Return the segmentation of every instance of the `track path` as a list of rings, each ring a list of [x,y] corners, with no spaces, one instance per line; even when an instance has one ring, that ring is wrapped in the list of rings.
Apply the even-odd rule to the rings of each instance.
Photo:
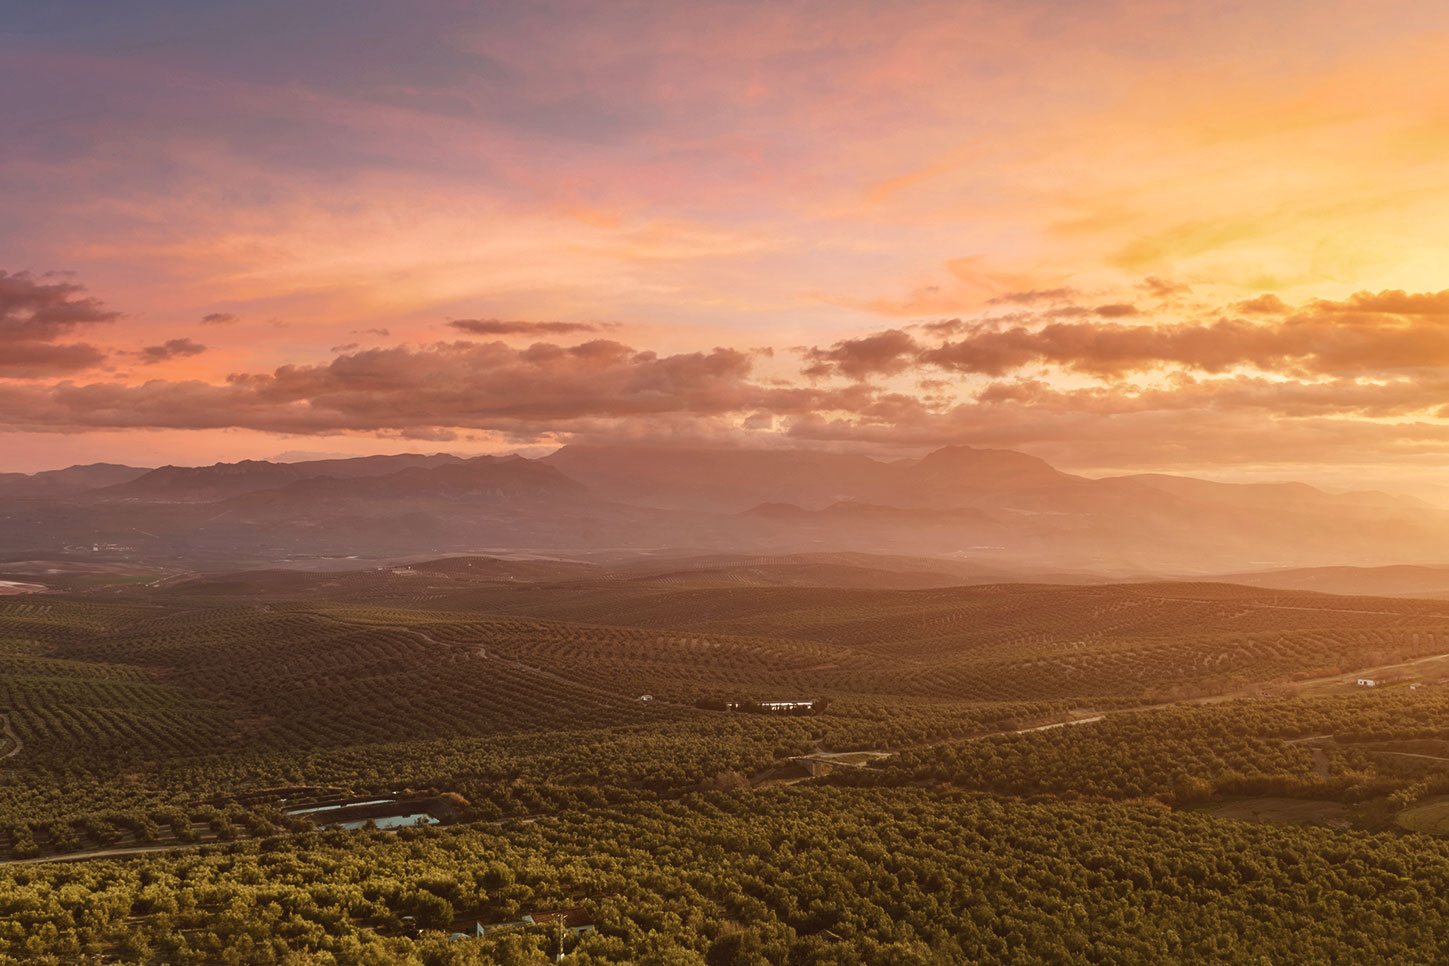
[[[1380,665],[1348,672],[1295,682],[1293,683],[1300,688],[1320,685],[1347,682],[1350,678],[1377,676],[1382,677],[1383,673],[1413,667],[1424,664],[1449,659],[1449,654],[1439,654],[1388,665]]]
[[[60,862],[72,862],[99,859],[123,858],[131,856],[153,853],[189,850],[199,848],[205,845],[227,845],[232,843],[212,842],[180,843],[140,846],[67,853],[62,854],[0,861],[0,865],[21,865]]]
[[[0,756],[0,761],[6,760],[19,754],[23,749],[23,742],[15,732],[8,716],[0,713],[0,729],[13,746],[9,751]]]
[[[1404,752],[1370,748],[1362,748],[1357,749],[1365,753],[1398,756],[1442,762],[1449,762],[1449,757],[1437,756],[1418,753]]]

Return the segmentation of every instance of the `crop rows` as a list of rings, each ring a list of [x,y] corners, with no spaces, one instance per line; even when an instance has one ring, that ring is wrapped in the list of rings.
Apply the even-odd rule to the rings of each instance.
[[[617,687],[685,700],[720,692],[786,696],[814,694],[911,697],[958,701],[1027,701],[1045,699],[1126,697],[1155,698],[1220,692],[1253,683],[1332,674],[1357,668],[1449,652],[1449,624],[1424,624],[1428,616],[1415,613],[1418,626],[1396,616],[1380,627],[1335,626],[1335,612],[1314,612],[1319,627],[1300,628],[1303,611],[1286,611],[1286,629],[1247,632],[1230,628],[1236,617],[1219,601],[1188,601],[1185,606],[1210,608],[1205,617],[1172,636],[1164,633],[1160,614],[1148,622],[1119,620],[1121,612],[1153,609],[1164,602],[1132,600],[1130,607],[1095,604],[1080,626],[1035,615],[1009,635],[965,624],[952,636],[921,640],[909,620],[896,628],[894,642],[870,639],[848,615],[835,614],[829,641],[819,637],[767,638],[568,624],[521,618],[480,618],[468,615],[353,608],[338,611],[350,619],[391,624],[412,621],[437,640],[470,644],[601,687]],[[1252,627],[1262,622],[1255,610]]]
[[[348,609],[349,619],[378,622],[411,621],[434,639],[474,647],[601,688],[689,700],[702,694],[722,690],[756,689],[793,694],[811,694],[823,685],[822,671],[836,672],[832,680],[841,679],[840,670],[854,668],[858,679],[865,679],[873,663],[868,656],[814,642],[690,633],[665,633],[642,629],[567,624],[510,618],[484,619],[468,615],[428,616],[424,614]]]
[[[651,719],[663,713],[588,685],[485,657],[475,648],[436,642],[404,628],[353,625],[315,614],[246,608],[183,614],[173,619],[144,621],[129,629],[56,649],[67,658],[15,657],[0,689],[0,708],[11,712],[16,728],[44,759],[114,753],[126,759],[190,756],[225,749],[296,749],[456,736],[476,736],[523,729],[601,725]]]
[[[331,782],[358,791],[414,787],[461,791],[485,816],[541,810],[547,805],[724,781],[820,743],[829,748],[903,747],[1029,725],[1083,708],[1099,710],[1449,652],[1449,625],[1438,602],[1367,601],[1251,593],[1230,600],[1213,587],[1089,588],[972,588],[935,591],[841,592],[776,587],[676,591],[615,581],[607,587],[471,589],[472,610],[459,597],[406,608],[393,601],[255,599],[237,604],[193,596],[146,608],[53,598],[0,605],[0,706],[25,744],[25,753],[5,763],[0,818],[125,802],[148,807],[265,784]],[[677,707],[713,696],[835,699],[825,715],[790,721]],[[1224,759],[1225,775],[1250,774],[1249,760],[1269,762],[1268,772],[1302,778],[1306,751],[1281,752],[1270,744]],[[1179,776],[1142,766],[1142,774],[1108,768],[1083,788],[1151,789]],[[1211,766],[1189,749],[1181,760]],[[652,626],[620,626],[623,616]],[[1010,774],[1010,760],[989,765]]]
[[[1180,804],[1220,795],[1280,795],[1359,800],[1390,791],[1429,774],[1440,790],[1449,789],[1449,776],[1436,764],[1392,756],[1376,756],[1363,740],[1365,730],[1373,736],[1449,733],[1442,724],[1449,697],[1404,692],[1395,697],[1302,699],[1155,709],[1114,714],[1100,721],[1053,730],[1003,735],[903,752],[880,768],[843,776],[840,781],[870,784],[945,781],[967,789],[1025,796],[1041,794],[1127,798],[1154,796]],[[1313,745],[1294,740],[1313,736],[1341,739]]]
[[[49,646],[73,644],[116,629],[151,612],[149,608],[121,605],[111,605],[40,597],[0,598],[0,644],[28,643]]]
[[[457,607],[464,598],[453,599],[453,609],[561,621],[639,627],[673,627],[733,636],[787,638],[862,647],[896,656],[927,655],[943,647],[958,650],[984,646],[1021,646],[1062,639],[1081,640],[1173,634],[1185,631],[1208,634],[1323,629],[1346,630],[1415,625],[1449,627],[1449,609],[1442,602],[1330,597],[1189,584],[1094,587],[1042,587],[1015,585],[907,591],[881,591],[756,587],[679,590],[630,582],[598,582],[546,589],[504,586],[473,592],[467,608]]]

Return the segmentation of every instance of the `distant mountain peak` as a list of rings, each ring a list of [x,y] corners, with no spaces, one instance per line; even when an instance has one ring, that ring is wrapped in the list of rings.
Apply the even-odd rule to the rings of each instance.
[[[918,489],[954,485],[967,489],[993,491],[1073,483],[1084,479],[1060,471],[1038,457],[1012,450],[1000,449],[983,449],[962,445],[951,445],[931,452],[906,469],[907,481]]]
[[[262,459],[153,470],[80,466],[50,474],[0,474],[0,553],[59,547],[115,546],[157,553],[274,559],[289,553],[474,552],[483,549],[607,551],[677,547],[710,552],[859,552],[959,557],[998,572],[1003,567],[1138,574],[1236,572],[1278,567],[1442,561],[1449,513],[1374,494],[1332,494],[1298,483],[1232,484],[1161,475],[1091,479],[1064,473],[1029,453],[960,445],[943,446],[918,458],[888,460],[818,449],[751,449],[633,444],[619,447],[569,446],[543,458],[403,454],[284,463]]]

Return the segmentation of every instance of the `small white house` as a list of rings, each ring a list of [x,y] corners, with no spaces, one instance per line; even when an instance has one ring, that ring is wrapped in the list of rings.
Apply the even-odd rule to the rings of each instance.
[[[1357,686],[1364,687],[1374,687],[1378,684],[1375,679],[1363,678],[1359,678],[1357,681]]]
[[[804,700],[802,701],[762,701],[758,702],[760,708],[769,712],[790,712],[800,710],[808,711],[813,709],[815,703],[814,700]]]

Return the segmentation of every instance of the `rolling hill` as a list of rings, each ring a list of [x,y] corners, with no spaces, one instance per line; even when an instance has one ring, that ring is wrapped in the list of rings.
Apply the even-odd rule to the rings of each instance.
[[[1297,591],[1303,590],[1323,593],[1449,599],[1449,566],[1392,565],[1379,567],[1329,567],[1289,569],[1222,575],[1221,580],[1241,585]]]
[[[671,547],[684,552],[780,555],[851,552],[951,559],[994,573],[1089,573],[1116,578],[1258,572],[1281,568],[1439,564],[1449,529],[1449,512],[1379,493],[1333,494],[1302,484],[1232,484],[1154,475],[1093,479],[1062,473],[1036,457],[1009,451],[950,446],[916,459],[878,460],[857,454],[808,451],[568,446],[543,459],[403,455],[290,463],[251,461],[202,467],[75,467],[56,474],[0,478],[0,554],[36,557],[68,548],[106,547],[125,557],[221,570],[312,556],[382,556],[521,551],[580,557],[598,553],[637,554]]]

